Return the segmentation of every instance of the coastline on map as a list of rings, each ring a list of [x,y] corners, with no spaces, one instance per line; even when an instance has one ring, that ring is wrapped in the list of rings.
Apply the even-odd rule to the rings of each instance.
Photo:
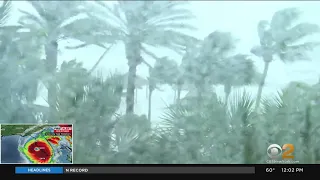
[[[19,123],[19,124],[0,124],[1,131],[0,132],[1,140],[0,145],[1,153],[0,158],[0,162],[4,164],[39,164],[35,162],[41,162],[37,161],[32,162],[24,152],[26,152],[24,145],[28,143],[31,140],[35,141],[32,135],[38,135],[42,134],[42,131],[46,131],[50,129],[53,130],[57,126],[66,125],[72,128],[71,137],[67,138],[65,136],[61,136],[61,138],[55,146],[58,146],[53,148],[51,142],[47,140],[47,142],[54,153],[53,157],[50,157],[51,160],[54,160],[50,163],[40,163],[43,164],[73,164],[73,124],[66,123],[62,123],[46,124]],[[67,153],[62,153],[66,147],[62,146],[60,142],[63,138],[66,142],[66,140],[71,141],[68,147],[69,147]],[[67,162],[59,160],[60,156],[67,160]],[[10,131],[6,130],[6,128],[11,127]],[[7,155],[10,153],[11,157]],[[43,136],[46,137],[50,135]],[[38,147],[35,148],[39,149]]]

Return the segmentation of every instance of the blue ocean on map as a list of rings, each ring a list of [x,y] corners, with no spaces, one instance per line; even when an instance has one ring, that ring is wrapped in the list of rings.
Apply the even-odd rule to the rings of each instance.
[[[19,139],[21,139],[21,136],[15,135],[11,135],[13,136],[5,136],[1,138],[1,163],[27,163],[23,157],[22,158],[18,149],[19,143]]]

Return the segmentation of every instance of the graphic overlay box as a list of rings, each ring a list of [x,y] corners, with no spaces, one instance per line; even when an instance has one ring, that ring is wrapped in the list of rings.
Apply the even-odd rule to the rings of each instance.
[[[73,164],[73,124],[1,124],[1,163],[6,164]]]

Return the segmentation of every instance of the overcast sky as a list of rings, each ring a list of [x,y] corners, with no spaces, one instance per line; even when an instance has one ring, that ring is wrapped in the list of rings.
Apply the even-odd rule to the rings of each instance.
[[[203,38],[215,30],[226,31],[231,32],[236,38],[240,39],[238,46],[238,52],[250,54],[251,47],[259,43],[256,27],[259,20],[270,20],[274,12],[281,9],[289,7],[298,7],[304,12],[302,20],[312,22],[320,25],[320,20],[318,11],[320,10],[320,2],[312,1],[314,2],[302,1],[298,2],[290,1],[223,1],[216,2],[212,1],[195,1],[191,3],[190,8],[198,18],[192,22],[199,30],[191,35],[199,38]],[[264,89],[264,95],[269,95],[284,87],[289,81],[301,81],[312,84],[317,82],[319,78],[320,56],[318,49],[311,53],[312,62],[299,62],[292,64],[284,64],[278,60],[271,63],[266,82],[266,86]],[[91,68],[104,50],[94,46],[79,50],[67,50],[63,48],[68,42],[62,42],[59,46],[60,53],[59,64],[74,58],[83,63],[86,68]],[[116,71],[125,73],[128,69],[127,65],[127,61],[125,57],[123,44],[119,44],[110,51],[98,68],[107,74]],[[164,87],[162,92],[158,91],[154,93],[153,100],[153,121],[157,121],[161,115],[161,112],[166,105],[172,103],[174,95],[173,91],[168,87]],[[138,90],[138,102],[135,108],[137,114],[147,114],[147,102],[145,89]],[[160,56],[167,56],[180,62],[182,57],[168,50],[156,49],[153,51]],[[20,8],[25,10],[32,11],[26,2],[20,1],[14,1],[15,8]],[[138,75],[144,77],[148,77],[148,68],[141,64],[138,69]],[[36,103],[45,105],[46,91],[43,89]],[[263,63],[260,59],[254,57],[257,67],[262,73]],[[251,87],[247,89],[255,95],[258,87]],[[223,91],[221,87],[217,87],[217,92],[223,97]],[[15,10],[13,21],[19,18],[19,13]],[[121,108],[121,112],[124,112],[124,102]],[[150,59],[146,59],[152,64],[155,62]],[[316,35],[313,39],[318,38]]]

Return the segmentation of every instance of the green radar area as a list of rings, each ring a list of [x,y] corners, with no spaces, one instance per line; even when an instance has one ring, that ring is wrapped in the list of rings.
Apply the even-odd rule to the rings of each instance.
[[[72,136],[73,128],[72,124],[8,124],[6,125],[1,125],[1,163],[19,163],[42,164],[71,164],[73,161],[73,140]]]
[[[49,127],[52,125],[37,125],[39,126],[31,125],[1,125],[1,136],[19,135],[23,136],[27,136],[33,134],[33,133],[38,131],[44,128],[45,127]],[[25,133],[26,130],[32,128],[30,131],[29,131]],[[35,127],[33,128],[31,127]]]

